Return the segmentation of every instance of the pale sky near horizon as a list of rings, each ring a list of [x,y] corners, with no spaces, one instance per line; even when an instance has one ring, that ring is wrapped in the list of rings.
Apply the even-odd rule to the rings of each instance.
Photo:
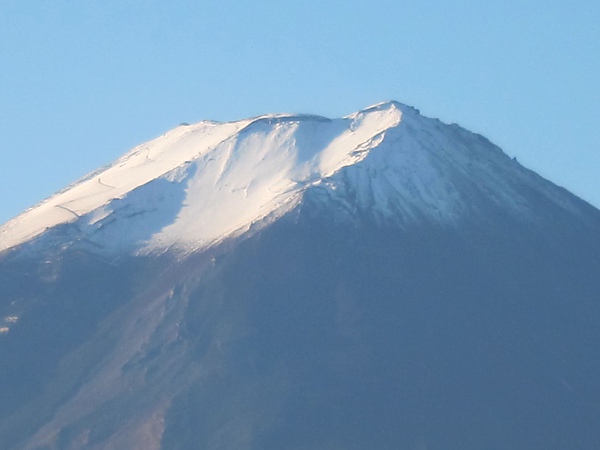
[[[183,122],[195,122],[203,119],[234,120],[271,112],[300,112],[339,117],[390,98],[419,108],[424,115],[459,124],[492,140],[523,164],[600,208],[600,25],[600,1],[575,0],[571,2],[506,0],[502,2],[369,0],[281,2],[272,1],[112,0],[0,0],[0,224],[93,170],[112,161],[132,147],[157,136]]]

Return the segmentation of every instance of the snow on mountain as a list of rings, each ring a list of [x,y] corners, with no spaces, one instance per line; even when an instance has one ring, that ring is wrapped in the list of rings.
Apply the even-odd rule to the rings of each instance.
[[[476,206],[477,195],[489,196],[491,201],[506,205],[523,217],[530,215],[527,199],[514,186],[526,185],[539,191],[541,179],[511,160],[486,139],[457,127],[423,117],[414,109],[395,102],[385,102],[340,119],[301,115],[270,115],[229,123],[202,122],[191,126],[181,126],[148,143],[138,146],[107,167],[93,173],[0,227],[0,252],[60,229],[59,225],[75,225],[68,230],[72,239],[84,239],[106,250],[127,249],[143,253],[173,250],[186,253],[209,246],[283,214],[296,206],[307,189],[319,192],[323,198],[335,198],[350,209],[360,207],[380,218],[406,221],[418,218],[454,223]],[[544,181],[544,195],[570,208],[563,191]]]

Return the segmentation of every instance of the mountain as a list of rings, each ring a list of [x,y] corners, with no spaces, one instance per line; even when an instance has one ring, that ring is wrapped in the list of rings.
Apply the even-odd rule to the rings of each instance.
[[[421,116],[417,109],[387,101],[338,120],[308,115],[270,115],[229,123],[204,122],[181,126],[133,150],[0,227],[0,390],[0,449],[55,449],[588,449],[600,446],[600,359],[600,211],[520,165],[479,134]]]

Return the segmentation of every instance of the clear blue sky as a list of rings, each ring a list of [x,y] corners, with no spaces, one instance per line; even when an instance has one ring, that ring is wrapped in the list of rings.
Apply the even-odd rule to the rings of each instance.
[[[506,0],[499,2],[422,0],[269,1],[113,0],[0,0],[0,223],[7,220],[90,171],[115,159],[133,146],[159,135],[182,122],[195,122],[203,119],[232,120],[270,112],[306,112],[338,117],[384,100],[393,99],[418,107],[423,114],[458,123],[491,139],[527,166],[600,207],[600,4],[597,0],[545,1]]]

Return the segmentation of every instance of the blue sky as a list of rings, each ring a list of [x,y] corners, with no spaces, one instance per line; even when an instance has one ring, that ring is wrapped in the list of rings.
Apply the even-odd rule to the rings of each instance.
[[[390,98],[418,107],[423,114],[456,123],[489,138],[522,163],[600,207],[600,26],[600,3],[596,0],[552,1],[436,1],[368,0],[281,2],[272,1],[102,0],[1,0],[0,9],[0,223],[7,220],[90,171],[108,163],[132,147],[157,136],[180,123],[205,119],[232,120],[272,112],[303,112],[338,117]]]

